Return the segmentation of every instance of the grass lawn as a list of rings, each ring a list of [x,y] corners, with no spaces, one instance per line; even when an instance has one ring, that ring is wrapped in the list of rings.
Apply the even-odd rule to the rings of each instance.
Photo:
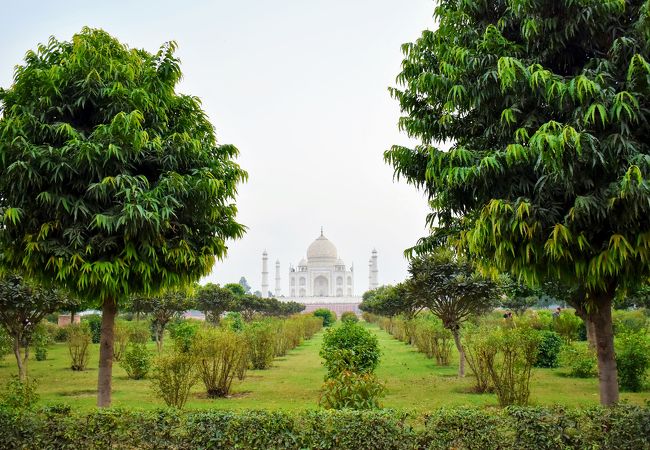
[[[383,355],[376,375],[387,384],[388,392],[383,402],[384,406],[421,412],[445,406],[471,405],[480,406],[497,406],[496,396],[492,394],[477,395],[468,392],[472,384],[471,376],[461,380],[456,377],[457,357],[455,353],[450,367],[440,367],[410,346],[396,340],[374,325],[366,325],[378,335]],[[225,409],[272,409],[299,410],[317,407],[319,391],[325,373],[318,355],[322,339],[322,332],[281,358],[277,358],[272,369],[261,371],[249,371],[244,382],[234,381],[232,398],[214,400],[205,398],[200,381],[196,386],[187,405],[188,409],[220,408]],[[51,347],[46,361],[29,360],[29,373],[39,381],[38,389],[42,404],[67,403],[76,408],[88,410],[94,408],[97,371],[98,346],[93,344],[88,371],[74,372],[69,369],[69,360],[66,344],[56,344]],[[533,373],[531,403],[537,405],[593,406],[598,404],[598,387],[596,379],[576,379],[564,377],[562,369],[536,369]],[[130,381],[119,364],[114,364],[113,406],[152,409],[164,406],[163,402],[154,397],[148,380]],[[0,361],[0,385],[4,385],[12,373],[16,373],[15,361],[11,355]],[[639,393],[621,393],[621,400],[642,404],[650,399],[650,390]]]

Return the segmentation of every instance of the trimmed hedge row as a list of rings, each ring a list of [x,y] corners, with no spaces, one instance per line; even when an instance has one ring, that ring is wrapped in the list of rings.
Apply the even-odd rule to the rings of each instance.
[[[502,410],[456,409],[441,409],[423,417],[410,417],[405,413],[387,410],[379,411],[306,411],[298,413],[255,411],[215,411],[182,413],[172,410],[137,412],[120,409],[100,410],[84,415],[71,412],[68,406],[46,408],[36,412],[0,409],[0,447],[16,449],[214,449],[230,448],[253,449],[448,449],[639,449],[650,449],[650,407],[624,406],[608,409],[597,408],[582,410],[510,407]]]

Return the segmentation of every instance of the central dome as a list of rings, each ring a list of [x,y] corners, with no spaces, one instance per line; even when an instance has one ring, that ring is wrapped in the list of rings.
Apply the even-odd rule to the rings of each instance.
[[[316,259],[320,260],[325,259],[337,259],[337,251],[335,246],[321,233],[321,236],[316,239],[308,248],[307,252],[307,256],[308,260]]]

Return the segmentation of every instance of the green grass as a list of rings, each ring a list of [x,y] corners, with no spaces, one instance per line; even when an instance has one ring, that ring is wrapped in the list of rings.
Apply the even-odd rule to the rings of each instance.
[[[440,367],[410,346],[396,340],[372,324],[367,327],[378,335],[383,355],[376,375],[387,384],[388,392],[383,401],[384,406],[422,412],[445,406],[473,405],[478,406],[498,406],[495,394],[470,394],[471,375],[464,379],[456,378],[458,355],[453,355],[451,367]],[[234,381],[232,398],[212,400],[205,397],[201,382],[195,387],[187,404],[188,409],[218,408],[223,409],[269,409],[300,410],[317,408],[319,392],[325,372],[318,354],[322,340],[322,332],[275,362],[270,370],[251,370],[244,382]],[[52,345],[46,361],[29,361],[30,376],[39,380],[38,390],[42,404],[67,403],[78,409],[86,410],[94,408],[97,370],[98,345],[93,345],[88,371],[74,372],[69,369],[69,359],[65,343]],[[576,379],[565,377],[563,369],[535,369],[532,381],[531,403],[537,405],[593,406],[598,404],[598,384],[596,379]],[[164,406],[163,402],[154,397],[148,380],[130,381],[118,363],[114,367],[113,406],[143,409],[152,409]],[[8,356],[0,361],[0,384],[4,385],[16,368],[13,356]],[[621,393],[621,400],[641,405],[650,399],[650,391],[636,393]]]

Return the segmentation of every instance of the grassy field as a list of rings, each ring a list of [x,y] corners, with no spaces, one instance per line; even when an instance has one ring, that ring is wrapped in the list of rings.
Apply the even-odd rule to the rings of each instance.
[[[383,355],[376,375],[387,384],[388,392],[383,402],[384,406],[421,412],[445,406],[471,405],[480,406],[497,406],[497,400],[493,394],[474,394],[469,392],[472,382],[471,378],[460,379],[456,377],[457,355],[449,367],[440,367],[410,346],[400,342],[372,324],[367,326],[378,335]],[[251,371],[243,382],[235,381],[232,398],[212,400],[205,397],[200,382],[195,388],[187,405],[189,409],[219,408],[226,409],[272,409],[295,410],[317,408],[319,390],[325,373],[318,355],[322,339],[322,332],[281,358],[277,358],[271,370]],[[51,346],[47,361],[30,361],[29,373],[39,381],[39,392],[42,404],[67,403],[79,409],[92,409],[95,404],[98,346],[93,346],[88,371],[75,373],[69,369],[69,360],[65,343]],[[531,403],[537,405],[593,406],[598,404],[597,379],[579,379],[567,378],[561,369],[536,369],[533,373]],[[131,381],[117,363],[114,367],[114,406],[147,409],[159,408],[165,405],[153,396],[149,380]],[[11,374],[16,372],[13,356],[7,356],[0,364],[0,385],[4,385]],[[639,393],[621,393],[621,400],[641,404],[650,400],[650,390]]]

